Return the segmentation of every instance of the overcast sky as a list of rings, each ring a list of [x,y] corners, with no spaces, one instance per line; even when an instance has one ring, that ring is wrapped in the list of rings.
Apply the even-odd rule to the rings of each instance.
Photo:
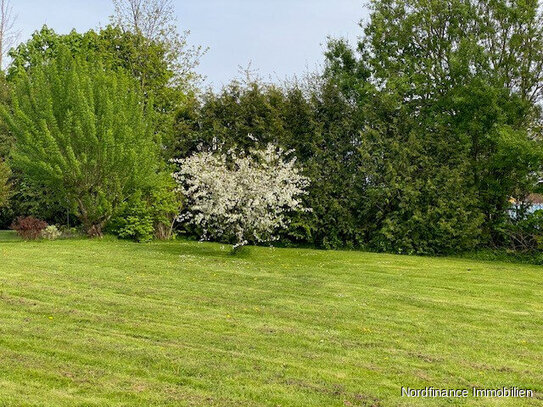
[[[328,35],[348,38],[354,42],[361,31],[358,26],[359,21],[368,15],[364,7],[365,0],[174,0],[180,28],[191,30],[190,42],[210,48],[208,52],[201,61],[200,72],[207,77],[207,83],[216,87],[229,81],[238,74],[240,66],[245,67],[251,62],[252,68],[265,78],[279,79],[295,74],[302,74],[308,70],[313,70],[322,62],[323,46]],[[114,9],[110,0],[11,0],[18,18],[17,25],[21,31],[21,40],[26,40],[32,32],[46,24],[62,34],[68,32],[73,28],[82,31],[106,25]]]

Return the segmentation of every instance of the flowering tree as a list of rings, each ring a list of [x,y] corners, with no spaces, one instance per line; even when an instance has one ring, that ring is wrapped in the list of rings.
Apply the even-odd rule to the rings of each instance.
[[[232,149],[227,152],[211,151],[198,152],[186,159],[173,160],[180,165],[180,170],[173,175],[186,199],[186,209],[179,217],[179,221],[188,221],[202,229],[202,240],[219,239],[233,243],[235,250],[249,243],[266,242],[277,240],[276,232],[287,227],[289,221],[288,214],[294,211],[309,211],[302,204],[301,197],[305,195],[310,180],[301,174],[296,165],[296,158],[289,158],[291,151],[286,151],[271,144],[264,150],[255,149],[246,154],[241,154]]]

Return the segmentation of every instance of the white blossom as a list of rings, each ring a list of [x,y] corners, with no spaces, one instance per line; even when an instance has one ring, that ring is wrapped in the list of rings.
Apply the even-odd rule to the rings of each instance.
[[[296,165],[296,158],[289,158],[293,151],[286,151],[271,144],[262,150],[253,149],[247,154],[241,154],[234,150],[230,150],[225,153],[218,150],[198,152],[186,159],[173,160],[179,165],[179,171],[173,175],[186,199],[186,207],[178,219],[197,225],[202,231],[202,240],[226,240],[235,243],[234,249],[250,243],[274,241],[278,239],[277,233],[289,225],[289,215],[296,211],[309,211],[303,207],[302,198],[309,184],[309,179],[301,174],[300,169]]]

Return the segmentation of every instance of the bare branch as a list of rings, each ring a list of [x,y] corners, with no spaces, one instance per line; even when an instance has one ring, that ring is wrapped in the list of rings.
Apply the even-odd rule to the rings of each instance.
[[[165,36],[170,33],[176,22],[172,0],[113,0],[115,11],[115,15],[112,22],[119,24],[123,29],[141,34],[145,37],[151,40],[164,40]]]
[[[113,0],[115,15],[111,18],[112,22],[127,32],[139,34],[149,41],[164,44],[167,52],[166,58],[170,64],[170,68],[175,74],[171,84],[189,86],[200,79],[195,70],[200,58],[206,51],[201,47],[188,45],[187,39],[189,32],[185,31],[180,33],[177,27],[177,20],[172,0]]]
[[[11,0],[0,0],[0,70],[3,66],[4,58],[12,47],[15,46],[21,32],[15,29],[15,24],[18,16],[13,13],[13,8],[11,4]]]

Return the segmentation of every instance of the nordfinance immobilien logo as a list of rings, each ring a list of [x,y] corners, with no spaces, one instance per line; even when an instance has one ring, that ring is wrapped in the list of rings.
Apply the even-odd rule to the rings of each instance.
[[[419,398],[466,398],[470,397],[487,398],[533,398],[534,396],[533,390],[514,387],[505,387],[493,389],[478,388],[466,389],[451,389],[428,387],[415,389],[408,387],[401,387],[401,393],[402,397]]]

